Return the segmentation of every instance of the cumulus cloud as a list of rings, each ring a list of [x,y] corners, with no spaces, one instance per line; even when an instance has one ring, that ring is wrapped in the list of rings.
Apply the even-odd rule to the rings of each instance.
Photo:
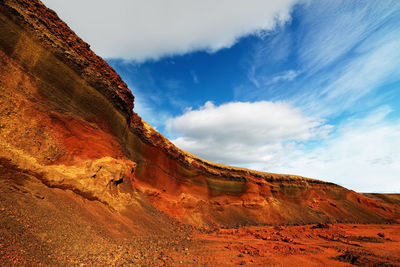
[[[251,164],[269,161],[286,148],[297,144],[296,143],[325,137],[332,127],[317,118],[303,116],[300,111],[287,103],[277,102],[259,101],[261,102],[233,102],[217,106],[210,102],[195,110],[188,110],[182,115],[168,120],[166,126],[167,131],[172,135],[182,135],[172,141],[183,149],[205,158],[218,162],[232,164]]]
[[[118,0],[114,1],[98,0],[72,0],[68,1],[44,0],[45,4],[56,11],[62,19],[66,21],[73,30],[86,41],[90,43],[95,52],[106,58],[122,58],[140,61],[157,58],[168,55],[182,54],[198,50],[216,51],[220,49],[232,46],[239,37],[272,29],[278,24],[283,23],[290,19],[290,10],[296,0],[267,1],[263,0],[239,0],[235,1],[225,0],[145,0]]]
[[[400,188],[400,121],[386,119],[392,110],[386,106],[374,110],[365,116],[348,118],[333,130],[331,126],[319,119],[305,116],[297,109],[285,102],[237,102],[216,106],[209,102],[197,110],[189,110],[182,115],[168,120],[167,125],[168,132],[175,134],[179,133],[183,136],[173,139],[174,143],[181,148],[206,159],[226,164],[231,164],[269,172],[295,174],[330,181],[360,192],[398,192]]]
[[[265,162],[262,167],[259,163],[258,167],[264,170],[279,172],[294,173],[310,177],[318,178],[331,181],[361,192],[400,192],[400,121],[387,120],[386,117],[392,110],[387,107],[382,107],[374,110],[368,115],[362,118],[351,118],[338,127],[337,132],[333,137],[326,140],[314,148],[305,150],[297,148],[291,148],[284,151],[272,161]]]

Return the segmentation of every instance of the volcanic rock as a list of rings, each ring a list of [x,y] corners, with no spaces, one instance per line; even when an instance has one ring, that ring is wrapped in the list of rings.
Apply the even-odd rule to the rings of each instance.
[[[157,264],[157,257],[126,257],[123,255],[137,255],[133,246],[141,247],[145,251],[157,253],[156,246],[166,248],[174,242],[190,245],[193,228],[203,229],[202,233],[211,233],[220,227],[228,227],[273,224],[320,224],[336,222],[355,223],[394,223],[400,221],[400,207],[397,196],[363,195],[329,182],[292,175],[267,173],[212,163],[179,149],[144,121],[133,110],[133,95],[119,75],[62,21],[55,12],[47,8],[39,0],[0,0],[0,199],[2,227],[9,239],[0,239],[1,248],[0,259],[15,259],[15,264],[53,264],[61,260],[67,265],[81,263],[105,262],[130,264],[137,260],[146,265]],[[162,261],[186,261],[178,255],[172,254]],[[104,258],[104,246],[110,249],[108,259]],[[292,238],[285,237],[284,244],[292,244]],[[31,244],[40,244],[41,252],[33,248]],[[338,258],[348,260],[346,253]],[[127,237],[136,237],[125,244]],[[124,244],[123,249],[116,250],[120,244]],[[49,253],[56,258],[44,257]],[[25,252],[18,252],[22,246]]]

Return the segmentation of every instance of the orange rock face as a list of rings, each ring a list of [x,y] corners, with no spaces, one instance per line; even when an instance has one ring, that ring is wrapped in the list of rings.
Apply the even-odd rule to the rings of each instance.
[[[292,253],[309,260],[314,256],[326,263],[359,262],[361,250],[348,253],[338,246],[325,249],[318,242],[333,244],[353,241],[339,236],[356,230],[345,225],[310,231],[308,226],[289,227],[287,233],[279,235],[258,225],[334,223],[398,223],[400,219],[400,203],[398,195],[362,195],[331,183],[292,175],[265,173],[211,163],[181,150],[157,132],[132,111],[134,97],[120,77],[104,60],[99,57],[50,10],[38,1],[0,0],[0,164],[0,208],[4,209],[0,216],[5,227],[0,229],[8,239],[0,238],[0,260],[12,263],[15,255],[16,264],[54,263],[58,260],[43,257],[47,252],[66,264],[83,263],[82,259],[104,264],[121,264],[136,260],[145,264],[178,264],[182,261],[188,264],[212,265],[220,263],[237,253],[244,256],[228,264],[273,264],[286,259],[283,255]],[[18,252],[30,243],[45,247],[45,252],[29,247],[26,254]],[[368,245],[369,250],[380,263],[384,262],[378,249]],[[107,257],[94,256],[104,253],[103,242],[112,247]],[[395,234],[392,241],[377,242],[398,249]],[[201,257],[194,257],[181,246],[193,247]],[[236,240],[230,245],[219,252],[220,244]],[[156,254],[154,259],[143,254],[146,249]],[[215,261],[204,253],[210,253],[216,249]],[[74,255],[76,262],[71,261],[64,255]],[[361,244],[375,244],[367,233],[373,242],[355,241]],[[295,242],[306,242],[304,249]],[[397,226],[382,226],[391,231]],[[276,255],[276,260],[266,261],[272,255]],[[199,248],[208,243],[204,252]],[[313,234],[295,234],[309,231]],[[386,261],[392,264],[397,258]],[[373,232],[381,226],[374,226]]]

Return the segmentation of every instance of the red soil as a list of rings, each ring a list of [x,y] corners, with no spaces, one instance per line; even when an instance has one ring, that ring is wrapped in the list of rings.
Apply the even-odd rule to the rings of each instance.
[[[200,234],[195,237],[207,244],[207,250],[212,251],[212,264],[246,265],[273,266],[347,266],[350,264],[360,266],[396,266],[400,264],[399,225],[366,225],[344,224],[326,224],[322,228],[318,225],[308,226],[292,226],[264,227],[260,226],[250,227],[242,227],[235,229],[219,229],[209,234]],[[210,264],[211,262],[204,261],[200,264]],[[200,254],[202,249],[198,248]]]
[[[240,226],[232,228],[222,228],[206,229],[189,227],[154,209],[141,194],[137,194],[136,208],[118,212],[110,207],[97,201],[90,201],[82,196],[71,191],[48,187],[41,183],[38,174],[27,172],[13,165],[8,160],[0,159],[0,239],[0,262],[6,265],[79,265],[83,266],[90,265],[102,266],[108,265],[173,266],[234,266],[238,265],[273,266],[400,266],[400,225],[330,224],[319,224],[300,226]]]

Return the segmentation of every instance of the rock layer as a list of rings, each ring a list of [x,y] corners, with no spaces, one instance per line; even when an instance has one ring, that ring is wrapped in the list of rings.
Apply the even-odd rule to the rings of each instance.
[[[229,226],[248,224],[303,224],[319,222],[343,222],[378,223],[399,221],[400,215],[399,205],[384,198],[365,196],[328,182],[291,175],[264,173],[212,163],[194,156],[177,148],[132,111],[134,97],[117,73],[103,60],[92,52],[87,44],[74,34],[54,13],[38,1],[1,0],[0,8],[0,157],[10,161],[10,165],[30,173],[48,187],[71,191],[90,201],[97,201],[122,214],[135,214],[139,217],[153,218],[160,211],[181,222],[198,227]]]

